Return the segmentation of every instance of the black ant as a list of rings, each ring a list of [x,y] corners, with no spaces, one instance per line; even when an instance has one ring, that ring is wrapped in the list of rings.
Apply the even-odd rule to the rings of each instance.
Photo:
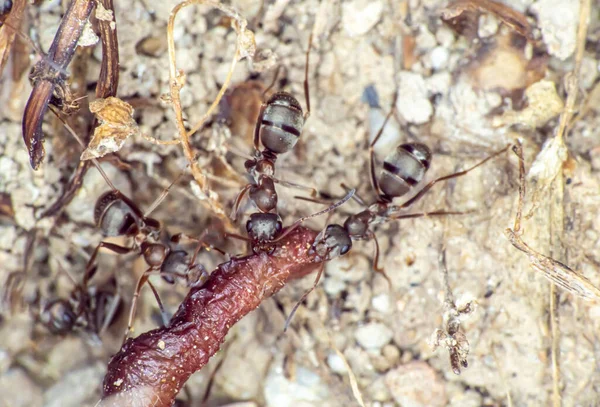
[[[92,285],[88,283],[95,272],[96,268],[92,267],[86,274],[81,284],[76,283],[70,276],[75,286],[68,299],[55,299],[48,302],[44,302],[37,298],[35,304],[41,308],[37,318],[53,334],[63,335],[75,330],[82,330],[90,333],[97,337],[102,334],[115,319],[122,302],[118,289],[116,280],[113,276],[105,283],[101,285]]]
[[[394,220],[433,216],[464,214],[466,212],[448,211],[437,211],[418,213],[401,213],[404,209],[408,208],[424,196],[436,183],[459,177],[464,175],[504,152],[509,148],[508,146],[494,153],[470,168],[438,178],[428,183],[413,196],[401,205],[394,205],[393,200],[406,194],[415,188],[423,179],[430,166],[433,152],[423,143],[408,143],[400,145],[384,159],[382,171],[378,179],[375,168],[374,148],[394,110],[394,105],[376,136],[370,144],[369,148],[370,160],[370,176],[372,185],[377,194],[376,201],[369,206],[355,194],[354,198],[366,209],[348,217],[342,226],[335,224],[329,225],[317,237],[311,249],[316,255],[325,260],[329,260],[347,253],[350,249],[354,240],[373,240],[375,244],[374,269],[383,273],[383,269],[378,266],[379,250],[379,245],[371,226]]]
[[[65,300],[58,300],[51,303],[52,307],[45,307],[42,319],[46,326],[65,327],[59,331],[68,331],[70,322],[75,316],[87,314],[91,311],[88,298],[80,293],[87,292],[88,283],[96,271],[96,259],[100,249],[104,248],[119,254],[135,253],[144,258],[148,268],[138,280],[134,292],[125,339],[131,330],[140,291],[146,282],[150,287],[160,308],[164,324],[168,325],[168,319],[157,290],[149,280],[150,275],[159,274],[167,283],[174,284],[177,280],[185,282],[188,287],[196,287],[201,285],[208,279],[208,273],[202,265],[195,262],[200,249],[210,247],[203,242],[203,237],[197,239],[183,234],[174,235],[166,244],[161,239],[161,227],[160,222],[148,216],[162,201],[179,177],[163,192],[145,213],[129,198],[114,187],[98,163],[94,159],[94,163],[112,190],[105,193],[97,200],[94,212],[95,223],[106,237],[122,236],[132,238],[132,246],[128,247],[102,241],[96,247],[86,266],[82,285],[74,290],[71,303],[77,305],[68,307]],[[199,244],[192,256],[180,247],[179,242],[183,239],[191,240]],[[68,124],[63,121],[66,129],[79,141],[78,137]]]
[[[281,91],[274,94],[267,101],[262,103],[256,122],[254,132],[254,157],[245,162],[245,167],[253,182],[246,185],[240,192],[234,201],[231,217],[235,221],[242,200],[246,193],[262,213],[267,214],[277,207],[277,195],[274,184],[278,183],[284,186],[306,189],[306,187],[275,179],[275,164],[278,154],[286,153],[292,150],[300,137],[304,124],[310,114],[310,100],[308,78],[309,57],[312,46],[312,33],[309,38],[309,43],[306,58],[304,86],[304,91],[307,111],[303,112],[301,105],[295,97],[289,93]],[[255,221],[262,220],[263,216],[256,216]],[[266,94],[273,84],[262,93]],[[260,150],[261,142],[265,149]]]

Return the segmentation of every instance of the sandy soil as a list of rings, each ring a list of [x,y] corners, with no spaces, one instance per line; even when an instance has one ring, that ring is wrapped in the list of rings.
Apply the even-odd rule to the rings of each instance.
[[[200,405],[211,374],[222,360],[207,406],[346,406],[358,405],[348,372],[348,365],[366,406],[539,406],[553,403],[552,342],[557,343],[560,378],[557,388],[565,406],[599,406],[600,306],[559,289],[558,304],[559,332],[553,336],[550,321],[550,284],[507,239],[503,230],[512,226],[518,193],[518,167],[515,155],[505,153],[465,176],[436,186],[412,209],[473,211],[466,215],[392,222],[376,227],[383,265],[392,285],[373,270],[373,242],[356,242],[350,254],[328,264],[319,287],[299,310],[288,333],[281,334],[286,316],[314,277],[292,283],[233,328],[223,350],[191,380],[180,400],[192,399],[191,405]],[[376,199],[368,177],[368,141],[381,125],[397,87],[400,93],[394,116],[375,150],[379,166],[394,145],[417,140],[430,146],[434,154],[427,180],[469,167],[519,137],[523,140],[527,170],[547,141],[555,135],[566,94],[564,76],[574,68],[580,5],[575,0],[510,0],[505,3],[528,16],[534,38],[521,47],[505,40],[514,34],[499,18],[487,12],[472,21],[474,35],[459,35],[440,20],[446,1],[270,1],[261,9],[259,1],[239,0],[233,3],[249,21],[259,50],[273,50],[282,69],[274,88],[290,91],[305,106],[302,84],[309,33],[316,32],[309,68],[312,111],[296,149],[278,160],[278,176],[339,198],[343,193],[340,182],[355,188],[367,202]],[[74,201],[57,216],[42,219],[40,214],[58,198],[76,166],[81,149],[49,113],[45,123],[47,157],[39,171],[32,171],[21,137],[21,116],[31,88],[27,75],[12,77],[19,58],[13,56],[3,74],[0,95],[0,193],[11,198],[13,211],[0,222],[0,282],[5,282],[11,272],[22,271],[28,242],[32,242],[31,261],[20,304],[12,313],[4,302],[0,319],[0,406],[91,406],[97,401],[107,359],[119,348],[127,312],[98,341],[81,332],[57,337],[35,322],[34,299],[66,297],[74,285],[62,268],[79,281],[88,257],[102,237],[93,224],[94,202],[108,187],[95,168],[90,169]],[[541,253],[556,257],[600,286],[600,144],[597,96],[600,47],[600,13],[592,8],[578,86],[577,112],[583,112],[568,132],[569,170],[559,204],[565,210],[560,236],[552,236],[551,189],[541,190],[535,215],[524,222],[524,240]],[[165,25],[175,0],[156,2],[139,0],[116,8],[121,74],[118,96],[132,105],[142,133],[164,141],[176,137],[173,111],[161,96],[169,91]],[[211,187],[228,209],[245,181],[242,153],[250,154],[254,116],[239,106],[258,106],[262,90],[272,81],[276,66],[257,74],[247,61],[241,61],[233,74],[232,114],[224,111],[192,139],[203,167],[216,178]],[[226,76],[235,47],[235,34],[222,14],[205,6],[182,10],[175,26],[178,67],[188,75],[181,95],[185,118],[192,124],[205,112]],[[113,183],[145,209],[187,164],[180,146],[155,145],[135,136],[117,153],[131,167],[120,170],[109,161],[102,164]],[[215,217],[194,194],[187,174],[153,214],[170,233],[184,232],[198,235],[215,223]],[[446,293],[439,255],[444,251],[451,289],[458,307],[471,302],[473,311],[461,318],[461,328],[469,343],[468,367],[459,375],[452,373],[447,348],[431,346],[436,329],[444,328]],[[98,77],[101,52],[100,45],[80,48],[70,68],[73,92],[85,98],[71,124],[84,136],[91,121],[88,104]],[[23,30],[47,51],[66,2],[52,1],[29,7]],[[101,253],[97,281],[116,275],[125,302],[130,302],[133,284],[145,267],[139,258]],[[279,211],[286,223],[322,208],[319,204],[296,200],[297,190],[280,188]],[[146,286],[135,324],[138,333],[160,324],[156,303]],[[187,289],[169,285],[155,278],[168,311],[174,311]],[[543,78],[551,88],[541,98],[524,103],[523,91]],[[369,107],[362,93],[370,84],[376,89],[381,109]],[[336,223],[362,208],[352,201],[331,217]],[[544,69],[532,67],[532,48],[543,48]],[[209,270],[224,259],[213,252],[200,255]],[[237,242],[219,242],[234,256],[247,250]],[[325,226],[324,217],[310,222],[316,229]],[[526,106],[543,112],[536,116]]]

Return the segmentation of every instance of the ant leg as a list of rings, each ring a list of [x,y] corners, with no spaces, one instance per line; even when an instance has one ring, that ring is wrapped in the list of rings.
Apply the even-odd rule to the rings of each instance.
[[[252,239],[236,234],[227,232],[225,233],[224,234],[224,238],[231,238],[247,242],[252,242]]]
[[[169,318],[165,310],[162,302],[159,296],[159,294],[155,287],[148,278],[147,283],[150,287],[154,295],[159,307],[161,313],[161,317],[163,321],[163,325],[166,327],[170,326],[169,325]]]
[[[260,128],[262,124],[262,118],[266,107],[266,103],[262,103],[256,122],[254,132],[254,145],[255,151],[259,151],[260,149]]]
[[[106,242],[100,242],[96,247],[86,266],[82,286],[86,290],[89,280],[94,276],[96,271],[95,262],[97,256],[101,248],[105,248],[113,252],[120,254],[125,254],[130,252],[134,249]]]
[[[392,220],[405,219],[409,219],[421,217],[439,216],[456,215],[463,215],[476,212],[471,210],[469,211],[447,211],[442,210],[438,211],[426,212],[421,213],[399,214],[392,214],[388,216],[388,219]]]
[[[426,185],[413,197],[398,207],[402,208],[406,208],[410,206],[416,202],[424,196],[436,183],[459,177],[465,175],[476,168],[486,163],[486,162],[507,151],[510,145],[494,153],[475,165],[465,170],[461,171],[438,178],[430,182]]]
[[[152,269],[147,269],[140,277],[137,282],[133,297],[128,320],[127,329],[124,337],[123,344],[128,338],[129,334],[132,330],[133,321],[137,308],[137,303],[140,293],[142,286],[147,282],[151,272],[152,272]],[[163,311],[162,304],[157,296],[157,300],[159,303],[159,307],[161,308],[161,312]]]
[[[201,248],[204,248],[208,250],[214,250],[225,256],[227,253],[220,249],[212,245],[205,242],[204,239],[205,236],[208,235],[208,231],[204,231],[201,236],[197,238],[183,233],[179,233],[171,237],[171,242],[178,244],[180,243],[182,239],[183,239],[198,243],[199,247],[196,250],[195,254],[192,259],[194,260],[190,264],[194,264],[195,259]]]
[[[381,195],[381,191],[378,182],[376,174],[375,165],[375,157],[374,147],[383,132],[383,131],[394,111],[395,105],[396,96],[394,95],[392,106],[383,123],[377,134],[369,146],[369,158],[370,174],[371,184],[374,190],[378,196]]]
[[[284,187],[297,189],[310,191],[310,195],[314,198],[318,195],[318,191],[316,189],[302,185],[286,181],[281,180],[273,177],[269,177],[274,181],[272,182],[279,184]]]
[[[230,219],[235,222],[237,218],[238,210],[239,212],[239,207],[246,193],[251,189],[253,185],[251,184],[247,184],[239,193],[234,202],[234,203],[231,214],[230,215]]]
[[[121,296],[118,292],[113,298],[109,307],[108,311],[104,317],[104,320],[98,334],[100,337],[107,330],[115,315],[118,309],[121,300]]]
[[[325,204],[329,205],[332,201],[327,199],[321,198],[312,198],[300,196],[294,196],[295,199],[302,200],[314,203]],[[354,200],[360,205],[364,207],[368,207],[365,200],[362,198],[355,192],[352,198]],[[341,186],[347,193],[352,189],[341,182]]]
[[[308,48],[306,54],[305,70],[304,89],[306,106],[306,110],[304,114],[304,120],[306,121],[310,115],[311,108],[310,107],[309,81],[308,80],[309,58],[313,40],[313,33],[311,32],[309,37],[309,41]]]
[[[376,235],[371,231],[369,231],[369,238],[372,238],[374,242],[374,248],[375,250],[374,255],[374,259],[373,268],[376,273],[380,273],[386,280],[390,289],[392,288],[392,284],[390,279],[386,272],[385,272],[384,268],[379,266],[380,247]]]
[[[286,320],[284,328],[284,332],[286,332],[291,322],[291,320],[299,307],[305,300],[308,296],[316,287],[322,275],[324,269],[325,263],[323,262],[320,266],[317,275],[313,284],[311,288],[304,293],[300,299],[296,304],[290,313]]]

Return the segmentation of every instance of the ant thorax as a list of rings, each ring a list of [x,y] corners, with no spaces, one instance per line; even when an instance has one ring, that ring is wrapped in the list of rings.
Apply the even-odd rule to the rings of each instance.
[[[276,155],[271,152],[267,149],[261,151],[256,151],[254,159],[245,161],[245,165],[246,169],[249,174],[253,179],[257,179],[261,175],[269,177],[273,177],[275,172],[275,167]]]

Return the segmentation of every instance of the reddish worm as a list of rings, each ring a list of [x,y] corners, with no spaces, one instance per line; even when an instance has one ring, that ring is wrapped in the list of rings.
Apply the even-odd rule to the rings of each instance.
[[[262,301],[279,291],[288,281],[302,277],[314,270],[321,260],[308,252],[317,235],[316,231],[303,227],[298,227],[275,245],[275,249],[271,254],[261,253],[231,260],[218,266],[205,285],[190,291],[171,320],[169,326],[150,331],[126,342],[121,349],[110,361],[103,385],[103,397],[97,406],[143,406],[166,407],[172,405],[177,394],[191,375],[203,367],[219,349],[229,329],[244,316],[259,306]]]

